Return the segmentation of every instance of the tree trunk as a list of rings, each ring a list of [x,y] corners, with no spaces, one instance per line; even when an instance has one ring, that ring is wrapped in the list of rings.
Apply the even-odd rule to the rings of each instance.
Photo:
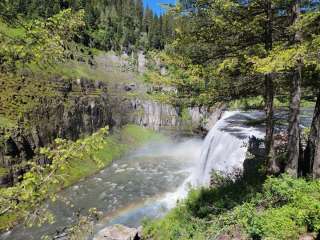
[[[274,91],[273,80],[272,76],[269,74],[265,76],[265,102],[266,124],[266,129],[265,144],[267,163],[267,170],[269,174],[274,174],[279,173],[280,169],[275,159],[273,135],[274,133],[274,119],[273,121],[274,113],[273,103],[274,99]]]
[[[304,159],[305,161],[306,167],[305,172],[306,170],[306,175],[312,173],[313,177],[316,178],[320,178],[320,92],[319,92],[317,97],[317,101],[315,109],[312,123],[309,137],[307,147],[305,151]]]
[[[286,167],[286,172],[292,176],[297,177],[298,175],[298,168],[300,153],[300,121],[299,116],[300,112],[301,90],[301,74],[302,66],[299,66],[297,70],[293,74],[292,84],[291,95],[289,118],[288,137],[288,145],[287,149],[288,153],[288,163]]]
[[[299,148],[299,154],[300,154],[299,158],[298,167],[298,177],[302,177],[306,176],[308,165],[307,167],[306,162],[304,158],[304,151],[303,146],[301,141],[301,137],[300,139]]]
[[[274,108],[273,104],[274,98],[274,87],[273,78],[272,74],[267,74],[265,77],[265,83],[264,81],[265,89],[265,102],[266,124],[266,129],[265,144],[267,163],[267,172],[270,174],[277,174],[280,170],[275,158],[274,145],[273,137],[274,131],[274,119],[273,121],[274,113]],[[265,38],[265,48],[267,52],[271,51],[273,47],[273,17],[272,2],[269,0],[266,3],[266,10],[265,8],[266,15]]]
[[[290,98],[289,118],[288,135],[288,145],[287,149],[288,155],[288,162],[286,168],[286,172],[292,176],[297,177],[298,175],[298,170],[300,154],[300,127],[299,129],[300,121],[300,113],[301,91],[302,67],[302,61],[300,58],[297,62],[297,67],[293,73]],[[300,0],[296,0],[292,8],[292,24],[294,24],[298,19],[300,15]],[[292,44],[301,42],[301,35],[299,31],[294,34]]]

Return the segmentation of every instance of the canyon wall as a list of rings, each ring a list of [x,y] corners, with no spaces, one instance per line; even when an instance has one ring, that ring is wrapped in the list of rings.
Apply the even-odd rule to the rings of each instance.
[[[202,131],[206,131],[220,118],[222,111],[222,105],[209,111],[199,108],[190,108],[182,113],[183,110],[166,104],[156,102],[149,99],[140,99],[138,94],[136,97],[128,97],[128,92],[133,91],[126,85],[120,85],[116,88],[110,88],[106,82],[100,81],[91,81],[87,79],[66,80],[62,78],[54,78],[50,80],[56,84],[56,97],[48,97],[41,100],[40,106],[25,114],[21,117],[19,125],[8,133],[5,129],[0,129],[0,137],[3,141],[0,145],[0,168],[9,170],[0,177],[0,185],[9,185],[17,181],[17,177],[25,172],[24,162],[34,159],[41,164],[45,163],[47,159],[43,159],[37,155],[39,149],[51,143],[57,138],[62,138],[74,140],[92,133],[105,126],[109,126],[111,130],[115,127],[120,127],[126,124],[135,124],[158,131],[161,129],[167,129],[180,130],[185,127]],[[187,113],[187,118],[182,115]],[[116,90],[117,94],[113,94]]]

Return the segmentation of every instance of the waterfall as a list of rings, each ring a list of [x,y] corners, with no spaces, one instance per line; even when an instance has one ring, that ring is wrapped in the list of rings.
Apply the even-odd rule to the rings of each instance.
[[[209,185],[211,173],[213,170],[225,173],[230,173],[237,169],[241,169],[246,156],[247,148],[249,137],[254,136],[262,138],[264,134],[262,130],[252,127],[247,126],[244,122],[245,121],[256,118],[259,113],[255,112],[244,113],[237,111],[225,112],[222,117],[210,131],[204,141],[200,158],[200,165],[198,168],[196,179],[197,185]]]
[[[212,170],[218,171],[224,173],[231,173],[237,169],[242,169],[246,155],[248,142],[250,137],[253,136],[260,138],[264,138],[264,127],[250,127],[246,122],[253,119],[260,119],[264,117],[264,113],[259,111],[246,112],[234,111],[227,111],[211,130],[210,130],[203,143],[202,142],[201,153],[198,157],[198,160],[190,175],[180,187],[173,193],[168,193],[163,200],[164,205],[168,207],[169,209],[175,206],[178,199],[182,199],[186,197],[190,189],[190,187],[205,186],[209,184]],[[195,152],[198,149],[191,149]]]

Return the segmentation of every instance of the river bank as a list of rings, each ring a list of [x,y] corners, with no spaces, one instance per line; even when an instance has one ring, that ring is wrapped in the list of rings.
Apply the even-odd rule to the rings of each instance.
[[[2,90],[6,99],[3,103],[8,111],[0,118],[0,185],[4,187],[14,186],[28,170],[28,163],[33,162],[46,165],[46,160],[39,155],[40,149],[53,143],[56,138],[61,138],[75,141],[80,138],[89,136],[100,128],[108,125],[113,134],[104,142],[106,150],[95,154],[105,168],[114,159],[118,159],[125,153],[135,148],[144,142],[146,136],[150,140],[151,131],[145,128],[156,130],[165,129],[170,132],[175,131],[185,131],[190,135],[204,131],[211,127],[221,116],[223,105],[218,105],[210,110],[199,108],[190,108],[184,109],[158,102],[147,96],[148,86],[142,81],[138,73],[129,71],[119,72],[118,65],[128,65],[113,54],[100,53],[95,58],[96,62],[94,68],[86,63],[72,62],[58,67],[51,72],[38,72],[34,74],[27,75],[24,83],[15,79],[5,82],[5,89]],[[82,161],[71,161],[71,166],[63,174],[67,175],[64,187],[70,186],[78,181],[95,173],[100,169],[93,160]],[[9,216],[3,213],[0,217],[0,231],[13,227],[20,218],[18,213]],[[17,111],[7,108],[10,104],[17,104]],[[17,94],[18,100],[12,96],[16,88],[21,90]],[[38,93],[43,88],[47,90],[40,95]],[[25,96],[29,98],[20,101],[20,97]],[[13,124],[7,124],[9,118]],[[35,79],[39,80],[40,84],[36,84]],[[28,109],[23,103],[28,102]],[[129,124],[135,124],[140,127],[135,127]]]
[[[180,141],[168,138],[156,139],[150,139],[147,144],[131,152],[97,174],[83,180],[59,193],[59,196],[66,201],[60,201],[58,196],[57,202],[48,204],[49,209],[56,215],[56,222],[52,225],[44,225],[42,228],[34,227],[30,229],[20,226],[12,231],[7,238],[2,237],[1,239],[25,239],[26,235],[30,239],[38,239],[42,236],[47,234],[53,236],[57,231],[61,231],[65,226],[71,226],[75,223],[76,219],[74,212],[80,211],[84,214],[91,208],[96,208],[105,213],[100,224],[96,225],[96,232],[104,226],[103,221],[105,224],[118,223],[125,223],[129,225],[141,224],[140,220],[145,216],[153,217],[158,216],[167,211],[166,204],[153,205],[143,210],[141,207],[152,203],[152,199],[156,199],[167,192],[174,192],[189,174],[189,170],[194,163],[195,155],[198,155],[196,149],[200,150],[201,140],[193,140],[185,139]],[[127,213],[131,211],[135,212],[129,217]]]
[[[137,227],[141,225],[143,220],[147,218],[152,219],[161,217],[176,205],[177,201],[187,196],[191,185],[197,186],[205,183],[203,169],[207,172],[214,170],[241,168],[246,152],[246,147],[242,147],[251,135],[253,129],[260,132],[259,128],[246,125],[246,121],[260,117],[259,113],[250,113],[233,112],[225,114],[214,129],[218,148],[211,148],[211,144],[207,144],[200,138],[195,137],[187,138],[173,138],[167,137],[158,141],[152,141],[115,162],[98,174],[88,178],[70,188],[66,189],[59,194],[68,199],[73,207],[60,202],[55,203],[48,206],[57,216],[56,223],[52,225],[46,225],[40,228],[25,229],[21,226],[15,229],[3,239],[21,239],[25,236],[34,239],[45,234],[54,235],[57,230],[74,223],[75,219],[73,215],[74,211],[80,210],[84,212],[93,207],[104,212],[103,217],[95,226],[94,235],[98,235],[100,230],[115,224],[121,224],[131,227]],[[218,153],[226,141],[231,139],[234,143],[230,149],[230,154],[225,157]],[[205,153],[210,150],[210,154]],[[208,155],[206,159],[203,155]]]
[[[63,188],[67,188],[80,181],[84,179],[93,175],[102,169],[110,165],[111,163],[127,153],[149,141],[159,139],[161,138],[161,134],[155,132],[149,129],[148,129],[134,125],[127,125],[120,129],[113,132],[113,133],[106,137],[103,143],[103,147],[100,151],[93,153],[93,158],[100,160],[103,165],[99,167],[96,162],[92,159],[73,159],[68,168],[66,168],[62,174],[64,175],[64,183]],[[19,222],[20,218],[18,214],[13,216],[3,215],[0,218],[0,230],[3,231],[14,226]],[[62,190],[60,188],[55,190],[56,191]]]

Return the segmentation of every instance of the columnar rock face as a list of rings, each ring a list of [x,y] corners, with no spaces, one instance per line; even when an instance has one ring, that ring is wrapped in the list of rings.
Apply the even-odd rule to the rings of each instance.
[[[37,156],[37,152],[40,148],[52,143],[57,138],[62,138],[75,140],[83,136],[91,134],[101,128],[107,126],[111,128],[116,127],[120,127],[126,124],[135,124],[158,131],[163,128],[176,129],[180,129],[187,125],[191,128],[200,129],[206,131],[217,121],[222,112],[221,107],[209,110],[198,108],[191,108],[187,109],[187,119],[184,119],[182,109],[170,105],[157,102],[150,100],[142,100],[138,98],[142,87],[135,84],[120,85],[110,89],[107,83],[98,81],[92,81],[85,79],[69,80],[65,80],[61,78],[56,78],[51,80],[56,87],[54,97],[49,96],[39,100],[40,104],[31,111],[26,113],[21,117],[19,126],[8,133],[4,129],[0,129],[0,167],[10,169],[8,174],[4,176],[0,176],[0,185],[12,184],[25,170],[21,163],[32,159]],[[134,99],[129,97],[128,93],[134,92],[138,96]],[[40,164],[46,163],[46,159],[36,158]]]
[[[56,85],[58,81],[57,97],[42,99],[40,106],[25,114],[21,120],[23,123],[18,127],[12,130],[9,136],[4,130],[0,132],[0,136],[4,143],[0,145],[0,167],[7,168],[25,161],[32,159],[36,154],[38,149],[51,143],[57,138],[64,138],[74,140],[85,135],[90,134],[107,125],[112,126],[114,125],[111,108],[108,101],[107,86],[100,82],[94,82],[83,79],[79,79],[75,81],[68,81],[61,79],[53,79]],[[16,167],[10,175],[0,178],[0,184],[12,183],[16,176],[23,170]],[[39,159],[40,163],[44,163],[45,159]]]
[[[224,103],[218,103],[220,104],[216,104],[216,106],[209,108],[198,107],[190,108],[188,109],[191,119],[192,125],[201,129],[202,131],[207,132],[214,126],[221,117],[223,112],[224,111],[226,107]]]
[[[142,101],[137,99],[131,101],[130,104],[131,113],[129,119],[130,122],[133,123],[150,128],[157,131],[163,128],[182,128],[188,125],[194,129],[199,129],[203,131],[209,131],[220,118],[225,107],[224,104],[220,104],[215,107],[210,109],[206,109],[197,107],[187,109],[187,119],[183,119],[182,114],[182,109],[170,105],[152,101]]]
[[[172,106],[151,101],[142,101],[137,99],[131,101],[130,106],[131,104],[132,113],[130,114],[129,121],[136,124],[155,130],[160,130],[160,128],[171,127],[178,127],[181,123],[179,116],[179,109],[175,108]]]

